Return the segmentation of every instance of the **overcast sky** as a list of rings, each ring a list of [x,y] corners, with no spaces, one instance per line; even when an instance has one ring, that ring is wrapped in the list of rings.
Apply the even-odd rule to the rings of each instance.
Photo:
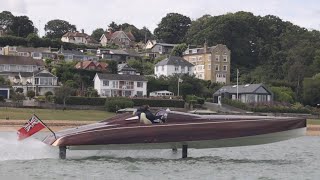
[[[275,15],[286,21],[290,21],[295,24],[310,29],[315,29],[320,30],[320,1],[314,0],[270,0],[266,1],[258,0],[224,0],[226,1],[216,0],[0,0],[0,12],[5,10],[10,11],[15,15],[27,15],[33,22],[40,31],[42,37],[44,34],[44,25],[49,21],[55,19],[62,19],[76,25],[78,30],[83,29],[89,34],[95,29],[100,27],[106,29],[108,24],[114,21],[117,23],[127,23],[132,24],[139,28],[146,26],[152,31],[166,14],[172,12],[176,12],[188,16],[193,20],[198,18],[205,14],[216,15],[224,14],[229,12],[246,11],[252,12],[256,15]]]

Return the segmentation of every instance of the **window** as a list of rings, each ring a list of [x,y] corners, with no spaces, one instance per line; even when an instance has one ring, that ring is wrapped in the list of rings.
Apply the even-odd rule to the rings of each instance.
[[[220,61],[220,55],[216,55],[215,58],[216,61]]]
[[[219,71],[219,65],[215,65],[215,70],[218,71]]]
[[[177,66],[175,66],[175,71],[178,71],[179,69],[179,67]]]
[[[4,71],[9,71],[9,65],[4,65]]]
[[[113,88],[118,88],[118,81],[112,81]]]
[[[162,71],[164,71],[164,66],[162,66]]]
[[[158,65],[156,68],[156,73],[158,70]]]
[[[143,82],[137,82],[137,87],[142,88],[143,86]]]
[[[227,71],[227,65],[224,65],[223,67],[223,71]]]
[[[211,62],[211,55],[208,55],[208,62]]]
[[[223,61],[226,62],[228,61],[228,59],[226,55],[223,55]]]
[[[202,57],[200,55],[198,58],[198,61],[202,61]]]
[[[38,85],[39,85],[39,78],[35,78],[35,84]]]
[[[208,65],[208,70],[211,70],[211,64]]]
[[[107,80],[103,80],[103,86],[109,86],[109,81]]]

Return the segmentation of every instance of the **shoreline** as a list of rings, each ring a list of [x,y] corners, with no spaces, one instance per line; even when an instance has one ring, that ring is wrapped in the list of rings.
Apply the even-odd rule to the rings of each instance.
[[[66,120],[49,120],[45,122],[48,127],[54,131],[59,131],[65,129],[71,128],[84,125],[91,124],[100,121],[84,121]],[[26,122],[26,120],[0,120],[0,131],[3,132],[12,132],[16,131],[22,127]],[[320,125],[307,125],[307,131],[306,135],[309,136],[320,136]],[[46,128],[41,131],[50,131]]]

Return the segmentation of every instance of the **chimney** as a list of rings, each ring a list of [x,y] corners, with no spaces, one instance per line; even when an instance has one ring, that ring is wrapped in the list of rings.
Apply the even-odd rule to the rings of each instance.
[[[204,49],[204,53],[207,53],[207,48],[208,48],[207,44],[207,40],[205,38]]]
[[[84,34],[84,29],[81,29],[81,33]]]
[[[83,61],[80,61],[80,69],[83,69]]]

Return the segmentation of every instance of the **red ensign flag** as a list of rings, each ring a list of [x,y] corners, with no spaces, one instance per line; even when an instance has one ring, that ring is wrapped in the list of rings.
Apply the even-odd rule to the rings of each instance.
[[[18,133],[18,140],[22,140],[31,136],[37,132],[41,130],[45,127],[38,118],[34,115],[25,123],[25,124],[22,128],[18,130],[17,135]]]

